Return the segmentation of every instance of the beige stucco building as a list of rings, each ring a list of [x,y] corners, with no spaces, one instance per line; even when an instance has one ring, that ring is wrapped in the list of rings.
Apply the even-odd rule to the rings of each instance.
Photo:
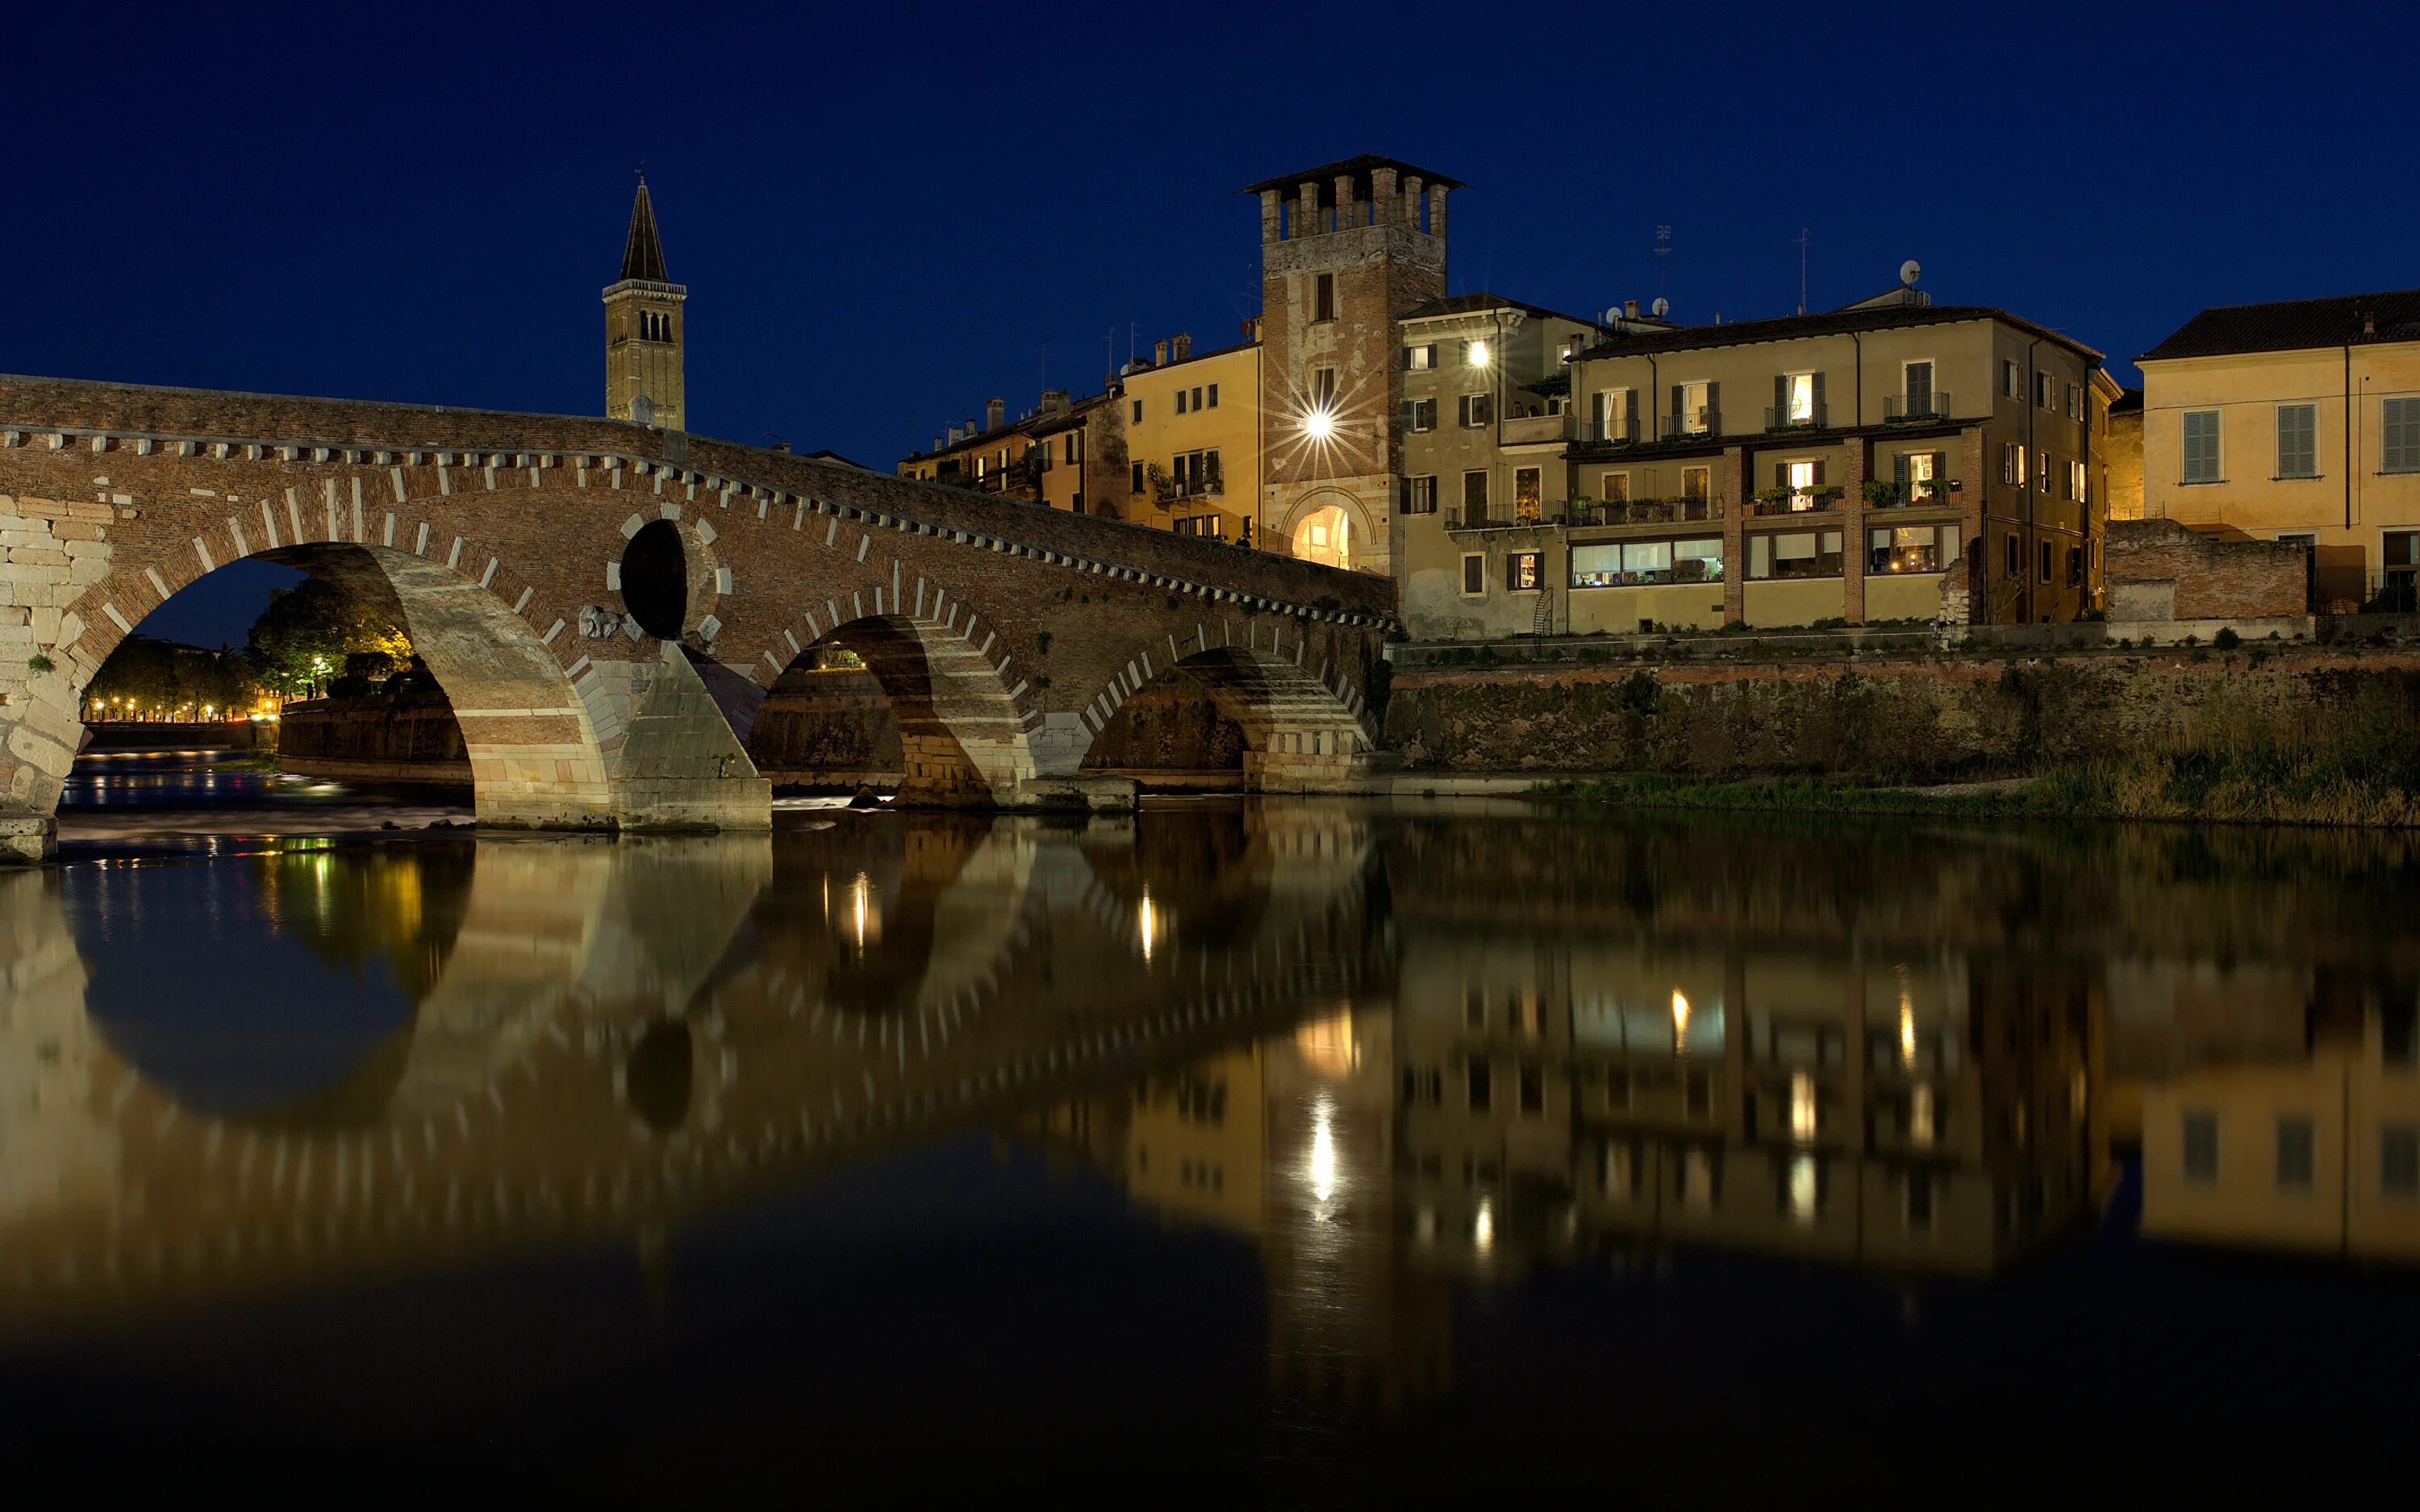
[[[1255,340],[1196,354],[1187,334],[1156,344],[1152,362],[1134,363],[1123,376],[1115,400],[1124,432],[1128,474],[1116,495],[1122,518],[1221,540],[1260,544],[1257,480],[1261,473],[1262,346]]]
[[[2144,512],[2211,532],[2306,542],[2311,548],[2310,603],[2317,611],[2420,609],[2420,289],[2206,309],[2138,360],[2144,378]]]
[[[1570,395],[1558,424],[1569,471],[1567,501],[1459,498],[1437,481],[1436,524],[1407,527],[1404,613],[1416,640],[1501,636],[1932,620],[1942,611],[1944,575],[1961,576],[1968,624],[2072,620],[2099,607],[2108,404],[2120,393],[2092,348],[2000,309],[1938,305],[1908,285],[1834,313],[1692,328],[1624,320],[1568,363]]]

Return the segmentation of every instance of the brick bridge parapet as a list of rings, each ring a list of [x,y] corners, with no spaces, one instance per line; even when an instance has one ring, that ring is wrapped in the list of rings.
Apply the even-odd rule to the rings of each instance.
[[[80,694],[109,652],[175,591],[236,559],[265,557],[341,580],[397,612],[462,719],[483,824],[618,828],[756,827],[769,822],[769,795],[743,747],[755,702],[788,666],[819,642],[847,646],[871,665],[901,723],[910,800],[1009,806],[1077,768],[1093,739],[1133,693],[1181,663],[1247,732],[1249,774],[1264,790],[1311,789],[1344,776],[1371,748],[1367,682],[1393,612],[1392,582],[1142,527],[1045,509],[788,455],[606,420],[0,377],[0,852],[47,855],[52,813],[78,741]],[[660,522],[677,537],[685,571],[679,625],[643,625],[621,579],[634,541]]]

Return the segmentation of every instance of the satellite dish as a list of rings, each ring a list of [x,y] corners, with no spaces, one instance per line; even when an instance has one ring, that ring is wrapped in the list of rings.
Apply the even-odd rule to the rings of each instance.
[[[1913,258],[1902,263],[1900,271],[1900,279],[1903,285],[1911,287],[1915,285],[1921,271],[1919,264]]]
[[[1652,301],[1651,308],[1654,316],[1660,319],[1667,315],[1669,309],[1668,300],[1660,296]]]

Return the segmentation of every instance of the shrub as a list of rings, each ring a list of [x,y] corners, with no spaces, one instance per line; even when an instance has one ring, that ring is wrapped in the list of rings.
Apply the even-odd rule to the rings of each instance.
[[[36,674],[46,674],[55,670],[55,664],[45,654],[36,653],[28,659],[27,666],[29,671]]]
[[[2224,626],[2217,631],[2213,639],[2212,644],[2221,651],[2230,651],[2240,646],[2242,642],[2240,635],[2232,626]]]

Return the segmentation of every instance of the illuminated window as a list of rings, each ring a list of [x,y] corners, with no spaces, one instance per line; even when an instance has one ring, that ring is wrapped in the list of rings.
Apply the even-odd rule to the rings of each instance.
[[[1932,1088],[1919,1084],[1911,1090],[1908,1105],[1908,1136],[1912,1144],[1921,1147],[1930,1146],[1935,1138],[1935,1103]]]
[[[1402,410],[1404,429],[1408,432],[1419,433],[1433,431],[1435,427],[1436,401],[1434,397],[1403,400]]]
[[[1481,428],[1493,424],[1493,395],[1487,392],[1461,395],[1459,401],[1460,424],[1466,428]]]
[[[1713,409],[1713,385],[1704,381],[1675,385],[1675,430],[1683,434],[1704,434],[1715,428],[1715,419]]]
[[[2001,364],[2002,376],[2002,392],[2004,396],[2012,399],[2023,399],[2022,377],[2018,363],[2004,358]]]
[[[1508,587],[1514,592],[1535,592],[1543,586],[1543,553],[1531,551],[1509,553],[1507,559]]]
[[[1803,1225],[1811,1224],[1817,1216],[1819,1208],[1821,1165],[1817,1158],[1810,1154],[1800,1154],[1791,1158],[1787,1164],[1784,1195],[1786,1210],[1793,1221]]]
[[[1837,530],[1768,535],[1762,534],[1748,536],[1749,556],[1747,577],[1752,580],[1835,577],[1842,574],[1842,532]]]
[[[1630,480],[1628,472],[1607,472],[1602,475],[1599,497],[1604,501],[1617,503],[1626,503],[1630,497]]]
[[[1819,424],[1821,419],[1820,393],[1823,376],[1817,372],[1776,375],[1775,386],[1775,424],[1792,425]]]
[[[1516,469],[1514,473],[1515,490],[1515,519],[1533,521],[1538,517],[1542,498],[1542,470],[1534,467]]]
[[[1435,514],[1437,507],[1437,478],[1434,475],[1406,476],[1403,481],[1401,508],[1404,513],[1413,515]]]
[[[1435,367],[1436,347],[1433,343],[1424,345],[1406,346],[1402,348],[1402,365],[1405,371],[1428,371]]]
[[[1682,469],[1683,493],[1684,500],[1702,502],[1710,498],[1711,469],[1702,467]]]
[[[1810,1142],[1816,1137],[1818,1119],[1816,1090],[1811,1075],[1804,1072],[1792,1072],[1790,1084],[1790,1114],[1792,1137],[1798,1142]]]
[[[1876,527],[1869,530],[1867,571],[1869,576],[1899,573],[1932,573],[1941,571],[1947,557],[1948,527],[1927,525],[1909,528]]]

